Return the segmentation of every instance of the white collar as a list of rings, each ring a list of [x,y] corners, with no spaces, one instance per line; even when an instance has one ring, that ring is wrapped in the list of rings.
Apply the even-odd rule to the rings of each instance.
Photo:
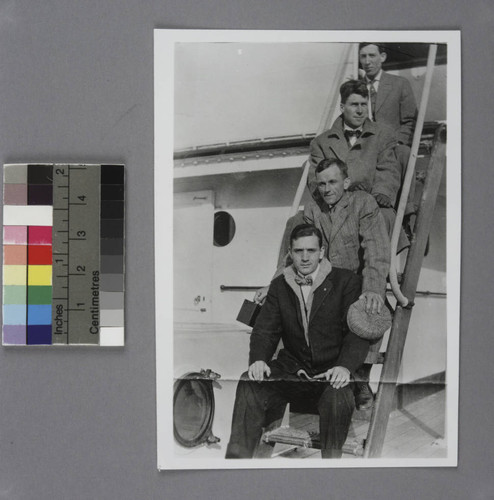
[[[373,80],[370,80],[366,74],[365,80],[366,78],[366,83],[369,84],[371,83],[371,81],[375,83],[375,82],[379,82],[381,78],[383,70],[381,69]]]

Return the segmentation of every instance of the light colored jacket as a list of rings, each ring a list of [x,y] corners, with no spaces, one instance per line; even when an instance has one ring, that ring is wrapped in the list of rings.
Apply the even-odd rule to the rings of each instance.
[[[278,270],[275,276],[281,273],[283,268],[289,263],[288,256],[290,233],[297,224],[306,223],[312,224],[321,230],[324,245],[326,250],[325,255],[334,267],[347,269],[363,276],[362,292],[375,292],[384,297],[386,286],[386,280],[390,265],[390,241],[382,214],[373,197],[362,191],[345,192],[330,217],[328,206],[324,203],[318,204],[312,200],[304,210],[288,220],[282,242]]]

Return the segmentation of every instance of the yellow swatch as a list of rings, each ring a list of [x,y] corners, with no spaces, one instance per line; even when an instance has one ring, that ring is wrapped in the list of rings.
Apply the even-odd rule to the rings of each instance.
[[[4,285],[26,285],[26,265],[4,265],[3,270],[3,281]]]
[[[52,284],[52,265],[28,265],[28,285],[33,286],[48,286]]]

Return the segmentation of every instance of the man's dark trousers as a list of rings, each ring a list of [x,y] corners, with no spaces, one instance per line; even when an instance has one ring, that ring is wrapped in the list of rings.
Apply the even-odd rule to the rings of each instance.
[[[275,365],[271,364],[271,376],[262,382],[250,381],[246,371],[242,376],[237,387],[230,442],[227,448],[226,458],[252,458],[263,431],[263,428],[282,417],[287,403],[316,402],[320,419],[320,430],[321,452],[323,458],[337,458],[341,457],[343,445],[347,436],[355,403],[351,385],[335,390],[328,382],[305,381],[297,376],[280,370]]]

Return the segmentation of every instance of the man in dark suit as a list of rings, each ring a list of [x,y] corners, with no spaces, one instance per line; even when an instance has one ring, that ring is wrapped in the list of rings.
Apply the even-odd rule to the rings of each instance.
[[[373,43],[360,43],[359,50],[359,57],[362,68],[365,73],[364,79],[369,92],[369,117],[374,121],[388,125],[395,131],[398,144],[394,150],[400,165],[402,180],[406,172],[417,114],[417,107],[415,97],[409,81],[405,78],[387,73],[382,70],[382,65],[386,60],[387,54],[383,46]],[[415,209],[414,204],[415,183],[412,182],[406,213],[413,213]]]
[[[287,267],[282,274],[272,281],[266,300],[252,332],[250,344],[249,368],[238,384],[233,416],[231,437],[225,458],[249,458],[253,456],[264,427],[282,416],[287,402],[316,401],[320,417],[320,433],[323,458],[339,458],[342,453],[342,447],[347,436],[355,403],[350,384],[352,373],[364,362],[369,343],[353,333],[347,328],[346,317],[349,306],[358,299],[361,291],[360,277],[349,271],[332,267],[329,261],[325,258],[321,232],[313,226],[305,224],[294,227],[290,239],[290,253],[293,264]],[[272,359],[281,338],[283,346],[276,359]]]
[[[409,81],[405,78],[387,73],[382,70],[382,64],[386,61],[387,55],[383,47],[372,43],[361,43],[359,49],[359,59],[365,74],[364,78],[370,95],[369,115],[373,121],[386,124],[395,130],[398,143],[410,146],[412,141],[416,121],[417,111],[416,101]]]

